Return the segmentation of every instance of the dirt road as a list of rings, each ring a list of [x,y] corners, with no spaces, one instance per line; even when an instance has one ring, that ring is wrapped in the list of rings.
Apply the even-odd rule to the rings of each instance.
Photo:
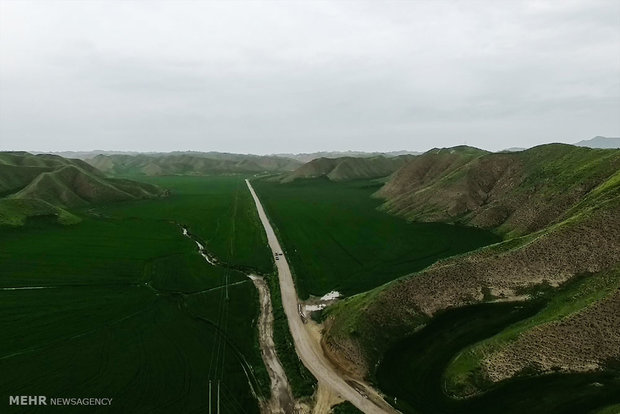
[[[261,353],[270,377],[272,395],[270,400],[266,402],[262,411],[269,414],[291,413],[294,411],[295,403],[286,375],[277,355],[273,338],[273,314],[270,293],[267,285],[264,279],[258,276],[252,275],[248,275],[258,289],[261,310],[260,314],[259,329],[260,343]]]
[[[320,385],[329,388],[337,395],[350,402],[366,414],[393,413],[397,412],[380,398],[374,390],[364,387],[363,393],[371,397],[363,396],[360,392],[347,383],[345,379],[338,373],[324,355],[320,347],[312,339],[298,312],[298,299],[290,269],[286,257],[282,255],[276,262],[283,305],[297,353],[303,363],[317,379]],[[265,230],[270,248],[274,254],[282,252],[279,242],[261,204],[259,199],[249,181],[245,180],[254,200],[260,217]]]
[[[271,384],[271,396],[269,400],[260,401],[261,412],[267,414],[287,414],[295,411],[295,401],[287,377],[276,352],[273,337],[273,324],[274,320],[270,292],[264,278],[251,274],[246,276],[253,282],[258,292],[260,307],[258,326],[261,355],[269,375]],[[204,246],[191,235],[186,226],[181,225],[182,234],[195,242],[202,257],[212,266],[219,266],[218,261],[207,252]],[[195,293],[200,293],[223,288],[220,286]],[[246,282],[241,280],[240,282],[230,283],[227,286]]]

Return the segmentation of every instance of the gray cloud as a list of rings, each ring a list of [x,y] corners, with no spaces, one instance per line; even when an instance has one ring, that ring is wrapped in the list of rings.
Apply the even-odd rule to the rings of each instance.
[[[552,141],[572,142],[596,135],[620,135],[620,3],[613,1],[581,1],[253,2],[43,2],[0,0],[0,149],[60,150],[101,149],[166,151],[187,149],[261,153],[311,151],[320,149],[417,150],[467,143],[492,150]]]

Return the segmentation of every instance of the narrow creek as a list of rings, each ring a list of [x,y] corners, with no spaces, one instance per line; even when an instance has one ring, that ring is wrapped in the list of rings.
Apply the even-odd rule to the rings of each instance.
[[[259,308],[258,329],[261,354],[271,382],[271,398],[267,401],[259,401],[262,413],[293,413],[295,409],[295,401],[285,372],[277,354],[273,337],[273,313],[270,292],[267,284],[263,277],[244,273],[253,283],[258,292],[259,300]],[[191,234],[186,226],[180,225],[183,236],[187,237],[196,243],[199,253],[207,263],[213,266],[223,266],[217,259],[207,251],[205,246]]]

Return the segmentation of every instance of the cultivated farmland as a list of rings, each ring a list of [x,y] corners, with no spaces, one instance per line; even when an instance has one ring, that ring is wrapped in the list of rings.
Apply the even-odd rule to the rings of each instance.
[[[370,196],[380,187],[375,182],[366,180],[341,183],[335,183],[324,178],[303,180],[282,184],[266,180],[254,180],[253,184],[279,234],[293,267],[299,296],[304,299],[310,294],[319,296],[333,290],[349,295],[365,291],[411,272],[424,268],[440,258],[465,252],[498,241],[498,237],[489,232],[439,223],[407,223],[403,220],[377,210],[380,202]]]
[[[0,312],[3,330],[0,340],[0,398],[7,400],[9,395],[43,395],[63,397],[112,397],[115,412],[204,412],[208,410],[208,383],[213,379],[214,401],[217,379],[220,383],[222,412],[258,412],[258,405],[254,394],[261,396],[268,392],[268,380],[259,351],[255,322],[258,312],[258,301],[254,286],[240,270],[267,272],[271,269],[271,260],[254,215],[242,177],[159,178],[157,183],[172,190],[170,199],[144,200],[86,208],[73,212],[83,220],[78,224],[64,226],[49,217],[31,218],[20,228],[0,227]],[[185,224],[193,236],[202,242],[221,265],[211,266],[198,254],[195,242],[182,234],[179,224]]]

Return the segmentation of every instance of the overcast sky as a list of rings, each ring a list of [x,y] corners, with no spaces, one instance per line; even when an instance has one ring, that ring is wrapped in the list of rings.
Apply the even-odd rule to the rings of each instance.
[[[192,150],[252,153],[305,152],[320,150],[417,150],[466,144],[493,150],[551,142],[574,142],[597,135],[620,136],[620,0],[359,2],[331,1],[227,2],[185,1],[0,1],[0,150],[86,150],[95,149],[151,151]]]

